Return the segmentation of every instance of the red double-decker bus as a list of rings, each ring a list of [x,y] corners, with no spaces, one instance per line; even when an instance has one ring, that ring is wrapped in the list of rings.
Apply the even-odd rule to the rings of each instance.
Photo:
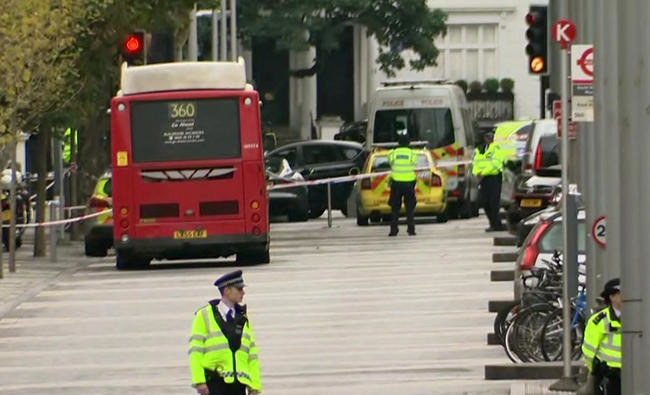
[[[189,259],[223,257],[236,254],[238,263],[269,263],[269,227],[258,95],[246,81],[244,63],[240,62],[184,62],[131,67],[123,66],[120,91],[111,101],[111,147],[114,236],[117,269],[124,269],[147,266],[154,259]]]

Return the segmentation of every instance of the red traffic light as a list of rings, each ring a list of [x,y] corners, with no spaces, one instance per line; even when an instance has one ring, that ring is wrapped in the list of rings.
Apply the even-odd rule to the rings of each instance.
[[[143,47],[143,38],[142,34],[130,34],[125,40],[123,44],[123,48],[125,55],[132,56],[136,56],[142,51]]]
[[[538,17],[537,13],[533,12],[531,12],[527,14],[526,13],[525,20],[528,25],[533,25],[536,21]]]

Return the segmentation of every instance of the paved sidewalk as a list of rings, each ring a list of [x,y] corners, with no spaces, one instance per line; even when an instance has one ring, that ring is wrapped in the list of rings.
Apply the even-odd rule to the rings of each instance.
[[[29,299],[48,287],[59,277],[74,272],[89,262],[83,253],[83,242],[73,241],[57,247],[57,262],[50,262],[48,245],[48,255],[44,257],[33,258],[33,244],[27,242],[16,251],[16,273],[10,273],[8,266],[8,253],[4,252],[2,257],[4,278],[0,279],[0,319],[24,301]]]

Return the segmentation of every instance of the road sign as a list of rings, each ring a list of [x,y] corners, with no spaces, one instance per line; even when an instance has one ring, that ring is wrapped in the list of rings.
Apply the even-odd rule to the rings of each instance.
[[[553,39],[561,45],[562,49],[566,49],[569,43],[570,43],[575,39],[576,33],[576,27],[573,22],[567,19],[559,19],[552,25],[552,35]]]
[[[562,138],[562,122],[561,101],[559,100],[554,100],[552,106],[553,113],[553,117],[557,122],[557,134],[558,138]],[[568,138],[574,140],[577,138],[577,123],[572,121],[571,120],[568,124],[569,133]]]
[[[591,231],[592,236],[595,242],[602,247],[606,247],[606,216],[603,215],[597,218],[594,222]]]
[[[594,50],[593,45],[571,45],[571,71],[572,93],[572,101],[571,105],[572,115],[572,120],[579,122],[593,122],[594,118],[593,92],[594,58]]]

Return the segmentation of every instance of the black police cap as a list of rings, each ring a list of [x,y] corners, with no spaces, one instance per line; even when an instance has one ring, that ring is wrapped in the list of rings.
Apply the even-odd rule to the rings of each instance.
[[[218,278],[214,283],[215,286],[221,289],[230,286],[241,288],[245,286],[243,279],[241,270],[237,270],[226,274]]]
[[[619,278],[615,278],[610,280],[604,285],[604,288],[600,295],[606,300],[609,300],[609,296],[620,292],[620,280]]]

